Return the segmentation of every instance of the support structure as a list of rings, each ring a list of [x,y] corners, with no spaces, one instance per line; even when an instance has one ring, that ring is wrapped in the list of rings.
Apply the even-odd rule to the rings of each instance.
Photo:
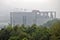
[[[35,24],[39,24],[43,23],[48,20],[56,18],[56,12],[54,11],[44,11],[34,10],[31,12],[11,12],[10,15],[10,23],[12,26],[13,28],[13,25],[21,24],[28,25]]]
[[[26,25],[26,16],[23,16],[23,24]]]

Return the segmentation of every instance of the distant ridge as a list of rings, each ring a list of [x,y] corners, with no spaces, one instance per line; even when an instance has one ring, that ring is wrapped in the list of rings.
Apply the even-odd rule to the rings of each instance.
[[[58,18],[51,20],[50,20],[46,23],[43,24],[43,26],[50,27],[55,23],[60,22],[60,19],[56,19]]]

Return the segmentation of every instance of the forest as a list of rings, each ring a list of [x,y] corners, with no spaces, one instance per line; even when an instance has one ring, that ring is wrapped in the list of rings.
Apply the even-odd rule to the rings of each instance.
[[[12,27],[10,24],[6,26],[0,30],[0,40],[60,40],[60,20],[56,19],[58,20],[52,20],[47,22],[46,24],[38,26],[39,25],[33,24],[30,26],[29,25],[25,26],[24,24],[20,25],[16,25]],[[46,26],[45,27],[45,25],[46,25]]]

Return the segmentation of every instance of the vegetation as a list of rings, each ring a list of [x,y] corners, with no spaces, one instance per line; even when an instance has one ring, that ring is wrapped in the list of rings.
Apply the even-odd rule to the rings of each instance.
[[[13,27],[10,25],[9,25],[6,27],[1,29],[0,32],[0,40],[60,40],[60,20],[55,21],[51,26],[46,27],[42,26],[38,26],[35,24],[33,24],[32,26],[28,26],[20,25],[22,26],[17,25]]]

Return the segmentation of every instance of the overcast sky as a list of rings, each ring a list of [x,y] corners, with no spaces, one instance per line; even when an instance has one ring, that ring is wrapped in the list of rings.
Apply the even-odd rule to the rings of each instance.
[[[60,0],[0,0],[0,18],[4,16],[5,16],[3,19],[6,17],[6,18],[10,18],[6,16],[9,16],[9,12],[16,9],[17,7],[18,9],[23,8],[29,10],[34,9],[38,9],[44,11],[48,11],[46,10],[50,11],[48,10],[55,11],[56,11],[57,15],[57,18],[60,18]]]

